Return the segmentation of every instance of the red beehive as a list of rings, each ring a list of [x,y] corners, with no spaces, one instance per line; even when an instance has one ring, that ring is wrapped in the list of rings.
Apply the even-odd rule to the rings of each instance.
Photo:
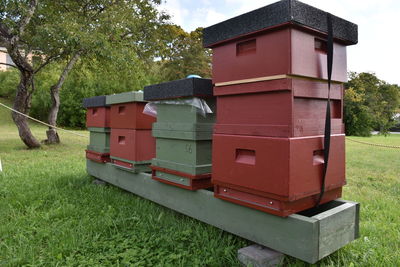
[[[313,137],[283,138],[214,134],[213,139],[213,167],[212,182],[216,186],[215,196],[278,215],[283,216],[309,208],[313,207],[321,189],[321,179],[323,167],[323,136]],[[345,183],[345,158],[344,135],[332,135],[329,166],[326,178],[325,188],[326,192],[321,203],[335,199],[341,196],[341,188]]]
[[[322,203],[338,198],[341,194],[341,188],[345,183],[343,108],[343,82],[347,80],[346,46],[357,43],[357,25],[295,0],[283,0],[273,4],[228,20],[204,29],[204,46],[213,49],[213,71],[214,93],[217,97],[217,121],[215,125],[213,139],[213,161],[212,181],[215,185],[215,196],[219,198],[281,216],[286,216],[315,206],[319,199],[321,193],[324,165],[323,135],[325,127],[326,105],[328,97],[328,52],[328,24],[333,24],[331,35],[333,39],[333,59],[332,84],[330,93],[331,101],[331,136],[330,155]]]
[[[265,81],[217,87],[214,88],[214,93],[217,97],[217,121],[215,125],[214,132],[220,134],[234,134],[279,137],[294,137],[320,135],[324,134],[325,113],[328,90],[326,83],[320,81],[301,79],[288,78],[269,81]],[[339,134],[344,133],[344,129],[342,112],[343,84],[333,84],[331,90],[331,112],[332,134]]]
[[[136,164],[150,163],[150,160],[155,157],[155,138],[152,137],[151,130],[143,130],[121,129],[111,129],[110,146],[110,155],[113,163],[129,168],[132,168]]]

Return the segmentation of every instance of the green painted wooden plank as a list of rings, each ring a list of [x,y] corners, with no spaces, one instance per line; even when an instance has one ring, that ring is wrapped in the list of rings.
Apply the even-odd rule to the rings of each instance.
[[[211,156],[212,140],[184,140],[176,139],[160,138],[156,138],[156,158],[161,160],[165,160],[182,164],[191,165],[193,166],[198,165],[202,165],[211,164],[212,161]]]
[[[286,218],[276,216],[221,200],[213,197],[213,192],[205,190],[190,191],[161,183],[151,179],[151,175],[143,173],[136,174],[120,170],[109,164],[101,164],[87,160],[87,169],[89,174],[133,193],[176,211],[204,222],[231,233],[310,263],[314,263],[321,259],[320,247],[324,245],[325,239],[320,239],[319,236],[327,236],[324,231],[325,227],[320,228],[320,221],[332,216],[340,218],[342,212],[346,218],[350,218],[349,214],[356,211],[354,203],[338,200],[334,212],[327,212],[319,218],[318,214],[311,217],[298,214],[294,214]],[[341,224],[341,220],[335,220],[337,224]]]
[[[96,128],[99,130],[94,131],[90,131],[89,145],[88,145],[87,149],[93,151],[101,153],[109,153],[110,149],[110,135],[109,131],[107,132],[106,128]]]
[[[212,165],[211,163],[209,164],[198,165],[184,164],[179,163],[166,160],[161,160],[157,158],[153,158],[155,159],[152,159],[152,165],[173,170],[174,170],[185,173],[195,175],[202,174],[211,173]]]
[[[162,130],[154,129],[153,127],[152,132],[152,136],[158,138],[178,139],[183,140],[212,140],[212,131],[204,132],[206,131],[180,131]]]
[[[156,176],[161,179],[179,184],[187,186],[190,186],[191,181],[189,180],[191,179],[185,178],[180,176],[167,173],[159,171],[156,171]]]
[[[344,204],[319,214],[312,217],[319,221],[320,234],[319,239],[320,246],[319,249],[319,257],[322,258],[332,253],[347,244],[354,240],[357,222],[356,224],[357,206],[352,203],[344,203]]]
[[[120,169],[124,171],[135,173],[139,173],[143,172],[144,173],[146,172],[151,173],[152,171],[149,164],[141,164],[135,165],[133,166],[135,167],[131,168],[126,167],[111,163],[112,166],[116,168]]]
[[[94,127],[88,127],[90,128],[86,128],[91,132],[95,132],[106,133],[110,133],[111,131],[111,129],[110,128]]]
[[[147,165],[151,164],[151,160],[141,161],[133,161],[121,158],[120,157],[110,156],[111,159],[113,159],[129,163],[136,165]]]
[[[190,123],[170,122],[155,122],[157,123],[153,123],[152,128],[154,130],[160,130],[181,131],[192,132],[195,131],[208,132],[212,132],[213,130],[214,123]]]
[[[148,102],[143,100],[143,92],[141,91],[132,91],[130,92],[126,92],[118,94],[108,95],[106,97],[106,104],[109,105],[122,103],[133,102]]]

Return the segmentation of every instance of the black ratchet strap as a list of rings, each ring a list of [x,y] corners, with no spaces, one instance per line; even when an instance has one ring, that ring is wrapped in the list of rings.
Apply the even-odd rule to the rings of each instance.
[[[325,183],[329,160],[330,143],[331,135],[331,117],[330,96],[331,82],[333,59],[333,38],[332,15],[329,13],[327,13],[327,26],[328,30],[327,47],[327,63],[328,85],[328,97],[327,102],[325,123],[324,140],[324,163],[320,194],[316,206],[320,206],[319,205],[324,195],[325,191]]]

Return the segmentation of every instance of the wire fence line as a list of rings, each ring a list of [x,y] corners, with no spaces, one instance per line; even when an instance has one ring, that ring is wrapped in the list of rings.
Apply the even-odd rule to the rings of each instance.
[[[81,134],[68,130],[64,129],[59,127],[53,126],[49,124],[34,118],[28,115],[18,111],[0,102],[0,106],[1,106],[25,117],[39,123],[52,128],[71,134],[85,138],[89,138],[87,137],[89,136]]]
[[[362,141],[355,140],[347,137],[346,140],[349,140],[353,142],[362,144],[372,146],[378,147],[389,148],[400,149],[400,146],[388,145],[378,144],[370,143]]]
[[[2,106],[5,108],[17,113],[43,125],[54,128],[61,131],[67,132],[67,133],[86,138],[88,138],[88,136],[86,135],[84,135],[68,130],[54,126],[34,118],[30,116],[20,112],[0,102],[0,106]],[[362,141],[355,140],[348,137],[345,139],[356,143],[373,146],[378,147],[389,148],[400,149],[400,146],[387,145],[370,143]]]

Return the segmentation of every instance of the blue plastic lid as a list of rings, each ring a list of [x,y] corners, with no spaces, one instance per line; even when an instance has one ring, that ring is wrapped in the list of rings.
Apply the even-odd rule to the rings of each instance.
[[[193,74],[189,75],[185,78],[201,78],[201,76]]]

